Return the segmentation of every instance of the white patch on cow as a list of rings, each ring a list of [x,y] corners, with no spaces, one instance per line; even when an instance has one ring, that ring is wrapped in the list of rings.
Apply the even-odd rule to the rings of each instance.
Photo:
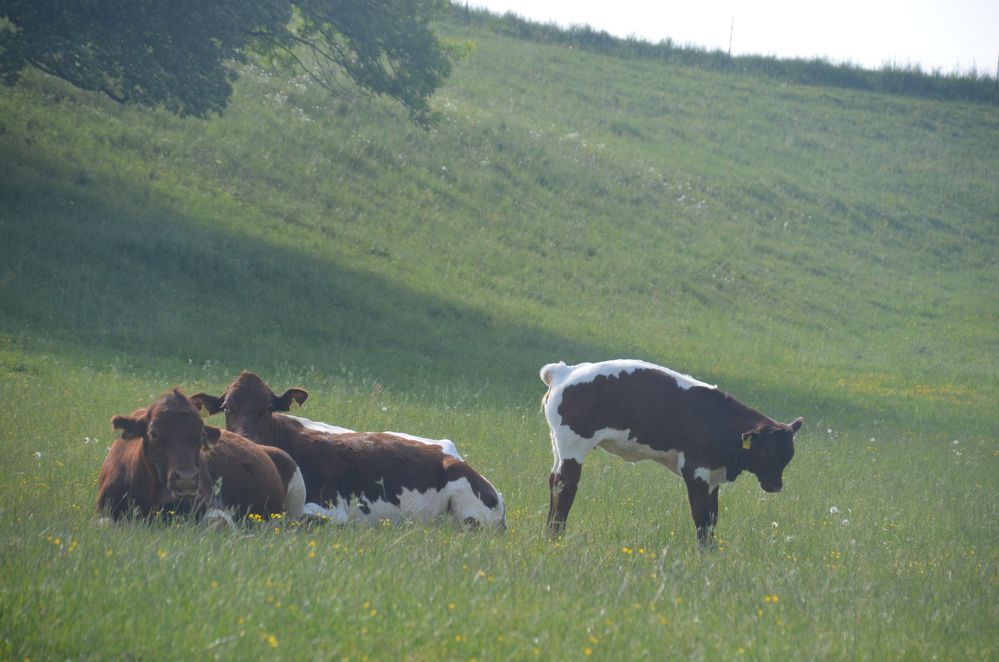
[[[308,429],[321,432],[339,434],[354,432],[354,430],[308,419],[288,414],[283,414],[283,416],[298,422]]]
[[[505,510],[502,497],[498,492],[499,502],[496,508],[490,509],[475,495],[467,478],[448,482],[441,490],[429,489],[424,492],[404,488],[398,496],[399,504],[381,499],[370,501],[362,497],[354,499],[347,510],[349,520],[374,525],[386,520],[397,522],[410,520],[428,522],[448,514],[459,524],[464,525],[471,520],[482,526],[502,526],[505,522]]]
[[[678,468],[681,453],[673,449],[666,451],[660,451],[639,443],[631,437],[629,430],[620,431],[608,429],[597,432],[601,440],[597,445],[604,450],[629,462],[635,462],[650,460],[658,462],[674,473],[680,475]]]
[[[549,386],[561,383],[564,379],[565,374],[572,370],[575,366],[569,366],[561,361],[557,363],[546,364],[540,371],[539,375],[542,381]]]
[[[424,444],[440,447],[445,454],[463,461],[463,459],[458,452],[455,444],[450,439],[433,439],[400,432],[387,431],[383,434],[388,434]],[[306,428],[312,430],[326,433],[339,434],[354,432],[354,430],[349,429],[292,415],[284,414],[286,417],[299,422]]]
[[[474,521],[479,526],[505,528],[505,504],[502,494],[494,488],[498,502],[494,508],[489,508],[475,494],[466,478],[460,478],[459,480],[449,482],[445,490],[450,493],[450,503],[451,515],[459,524],[467,525],[469,521]]]
[[[693,471],[694,478],[699,479],[707,484],[709,493],[714,491],[721,484],[729,482],[727,479],[727,468],[723,466],[717,469],[711,469],[700,467]]]
[[[674,371],[668,368],[640,360],[626,359],[619,359],[594,363],[585,363],[569,366],[562,363],[545,365],[541,373],[542,379],[548,383],[552,389],[578,384],[588,383],[600,376],[610,377],[632,373],[638,370],[654,370],[665,374],[673,378],[679,388],[686,390],[695,387],[711,389],[717,389],[717,387],[700,381],[688,375]]]
[[[208,528],[218,531],[235,528],[235,525],[230,515],[226,511],[216,508],[209,508],[202,519],[203,524]]]
[[[310,502],[304,505],[303,512],[303,517],[325,518],[336,524],[345,524],[348,520],[347,512],[338,504],[333,504],[334,508],[327,508],[318,503]]]
[[[424,522],[429,521],[446,511],[447,499],[442,490],[429,489],[424,492],[404,488],[398,496],[399,504],[393,503],[386,499],[369,500],[363,496],[358,496],[351,501],[347,509],[349,520],[376,525],[382,520],[397,522],[409,519]]]
[[[434,439],[416,436],[406,433],[386,431],[385,434],[397,436],[409,440],[415,441],[427,445],[431,445],[440,447],[444,453],[461,461],[464,461],[458,452],[454,443],[448,439]]]
[[[304,513],[306,490],[303,477],[300,470],[297,466],[296,469],[286,488],[286,496],[284,504],[284,510],[286,514],[290,519],[295,520],[299,519]]]
[[[449,514],[462,527],[473,521],[480,526],[505,528],[505,505],[501,494],[497,492],[499,502],[495,508],[490,509],[475,495],[467,479],[461,478],[446,484],[442,490],[430,489],[424,492],[404,488],[399,495],[397,504],[385,499],[369,500],[362,496],[355,498],[346,507],[339,497],[331,504],[333,508],[326,508],[314,503],[305,504],[306,516],[321,516],[339,524],[354,522],[376,526],[385,520],[395,523],[407,521],[429,522]]]
[[[629,462],[638,462],[648,460],[660,463],[676,475],[680,477],[683,464],[683,453],[673,449],[663,451],[654,449],[647,445],[639,443],[631,434],[630,429],[622,430],[607,428],[596,431],[592,437],[582,437],[569,427],[560,424],[554,436],[553,448],[556,453],[556,465],[552,471],[558,473],[564,460],[572,459],[580,464],[593,448],[598,447]]]

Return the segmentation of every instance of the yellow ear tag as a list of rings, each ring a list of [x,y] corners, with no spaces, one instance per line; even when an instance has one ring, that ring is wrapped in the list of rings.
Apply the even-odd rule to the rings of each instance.
[[[744,437],[742,441],[742,445],[743,449],[747,449],[747,450],[751,448],[751,437],[746,436],[748,437]]]

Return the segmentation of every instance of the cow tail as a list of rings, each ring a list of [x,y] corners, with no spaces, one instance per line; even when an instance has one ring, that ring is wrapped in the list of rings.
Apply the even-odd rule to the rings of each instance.
[[[541,379],[548,387],[541,400],[543,410],[554,384],[558,381],[557,377],[560,377],[567,367],[565,363],[561,362],[547,364],[541,368],[539,375]]]

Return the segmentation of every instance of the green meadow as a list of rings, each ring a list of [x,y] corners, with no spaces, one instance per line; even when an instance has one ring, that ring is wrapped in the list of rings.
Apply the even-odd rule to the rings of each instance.
[[[641,659],[997,659],[999,651],[999,108],[991,104],[921,99],[812,85],[521,40],[451,17],[438,30],[469,50],[432,102],[440,121],[425,131],[389,101],[350,92],[333,99],[307,82],[247,66],[225,115],[205,121],[123,106],[34,72],[0,98],[0,659],[636,660]],[[112,437],[110,418],[147,404],[171,387],[220,393],[242,368],[256,371],[277,390],[300,385],[312,394],[297,414],[362,430],[397,430],[454,440],[465,458],[503,492],[508,509],[506,533],[464,533],[447,526],[316,527],[278,520],[214,534],[191,524],[94,527],[96,476]],[[551,454],[537,371],[547,361],[592,361],[620,357],[649,359],[709,382],[780,421],[805,417],[781,495],[764,494],[751,475],[721,489],[717,551],[698,553],[683,484],[659,466],[592,453],[563,539],[543,538]]]

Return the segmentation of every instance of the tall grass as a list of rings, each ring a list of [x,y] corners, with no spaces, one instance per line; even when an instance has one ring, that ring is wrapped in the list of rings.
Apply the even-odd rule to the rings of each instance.
[[[227,115],[208,122],[119,107],[36,74],[0,94],[0,446],[5,459],[0,518],[0,653],[5,658],[349,657],[571,659],[792,657],[989,659],[996,656],[996,419],[999,287],[998,120],[992,107],[789,85],[643,59],[627,60],[514,39],[455,20],[440,31],[474,46],[436,101],[443,121],[431,132],[415,128],[393,105],[362,97],[331,100],[305,83],[246,69]],[[277,521],[215,536],[190,525],[93,527],[95,476],[111,439],[110,418],[147,403],[176,383],[190,392],[222,390],[242,368],[254,369],[276,388],[304,386],[313,394],[300,414],[357,429],[392,429],[455,439],[463,455],[505,493],[510,529],[503,535],[464,535],[447,527],[310,528]],[[594,360],[622,356],[658,361],[711,382],[778,419],[806,418],[782,495],[765,495],[749,476],[722,488],[718,553],[698,554],[682,485],[656,466],[627,464],[600,453],[588,458],[566,538],[552,544],[542,538],[550,457],[536,370],[548,360]]]

